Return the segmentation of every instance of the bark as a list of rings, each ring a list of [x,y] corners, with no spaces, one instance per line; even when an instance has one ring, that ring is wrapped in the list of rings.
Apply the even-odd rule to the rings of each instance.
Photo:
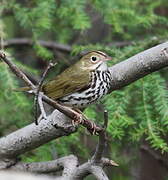
[[[41,120],[38,126],[33,123],[10,134],[0,139],[0,159],[11,159],[17,157],[17,156],[35,148],[39,147],[39,146],[48,142],[54,139],[58,138],[62,136],[66,136],[76,131],[76,128],[73,127],[70,119],[68,119],[65,115],[61,113],[57,110],[55,110],[48,118],[47,120]],[[53,125],[57,124],[58,129],[57,127],[56,129]]]

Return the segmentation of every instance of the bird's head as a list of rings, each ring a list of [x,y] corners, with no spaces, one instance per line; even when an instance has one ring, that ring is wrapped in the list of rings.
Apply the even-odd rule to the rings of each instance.
[[[93,51],[89,52],[83,56],[80,60],[81,68],[91,70],[95,70],[106,71],[107,69],[107,65],[106,63],[107,61],[112,59],[112,58],[103,52],[99,51]]]

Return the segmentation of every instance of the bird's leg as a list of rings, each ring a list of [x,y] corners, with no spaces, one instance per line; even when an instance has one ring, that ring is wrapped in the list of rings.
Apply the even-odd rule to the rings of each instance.
[[[44,107],[42,99],[43,92],[39,92],[37,95],[37,100],[39,108],[41,113],[39,117],[37,119],[37,115],[36,118],[36,122],[35,120],[37,126],[38,124],[38,123],[42,118],[47,119],[47,117]]]
[[[40,92],[38,96],[38,102],[41,113],[42,117],[45,119],[47,119],[47,117],[44,107],[42,99],[43,92]]]
[[[73,108],[73,110],[74,110],[80,114],[81,116],[81,121],[78,121],[79,124],[82,124],[83,123],[83,119],[88,120],[86,121],[90,121],[89,122],[91,125],[91,130],[87,130],[93,135],[97,134],[96,133],[96,130],[97,126],[94,122],[89,120],[88,119],[83,113],[80,109],[76,108]],[[73,119],[72,123],[75,123]]]
[[[78,109],[76,109],[68,107],[69,108],[73,111],[74,115],[73,119],[72,120],[72,124],[74,127],[79,124],[82,124],[83,122],[83,116],[82,112]]]

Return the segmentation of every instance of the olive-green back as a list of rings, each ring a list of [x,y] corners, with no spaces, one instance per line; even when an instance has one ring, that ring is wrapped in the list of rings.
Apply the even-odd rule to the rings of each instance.
[[[53,99],[57,99],[65,96],[75,92],[87,86],[89,86],[88,85],[90,81],[90,75],[89,71],[85,70],[84,70],[77,65],[79,65],[78,63],[68,68],[59,75],[54,79],[50,81],[43,85],[42,89],[45,94],[49,97]]]

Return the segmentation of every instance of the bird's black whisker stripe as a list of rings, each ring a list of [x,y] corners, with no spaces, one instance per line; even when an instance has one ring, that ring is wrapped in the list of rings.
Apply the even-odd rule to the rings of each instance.
[[[100,63],[96,68],[96,71],[101,65]]]

